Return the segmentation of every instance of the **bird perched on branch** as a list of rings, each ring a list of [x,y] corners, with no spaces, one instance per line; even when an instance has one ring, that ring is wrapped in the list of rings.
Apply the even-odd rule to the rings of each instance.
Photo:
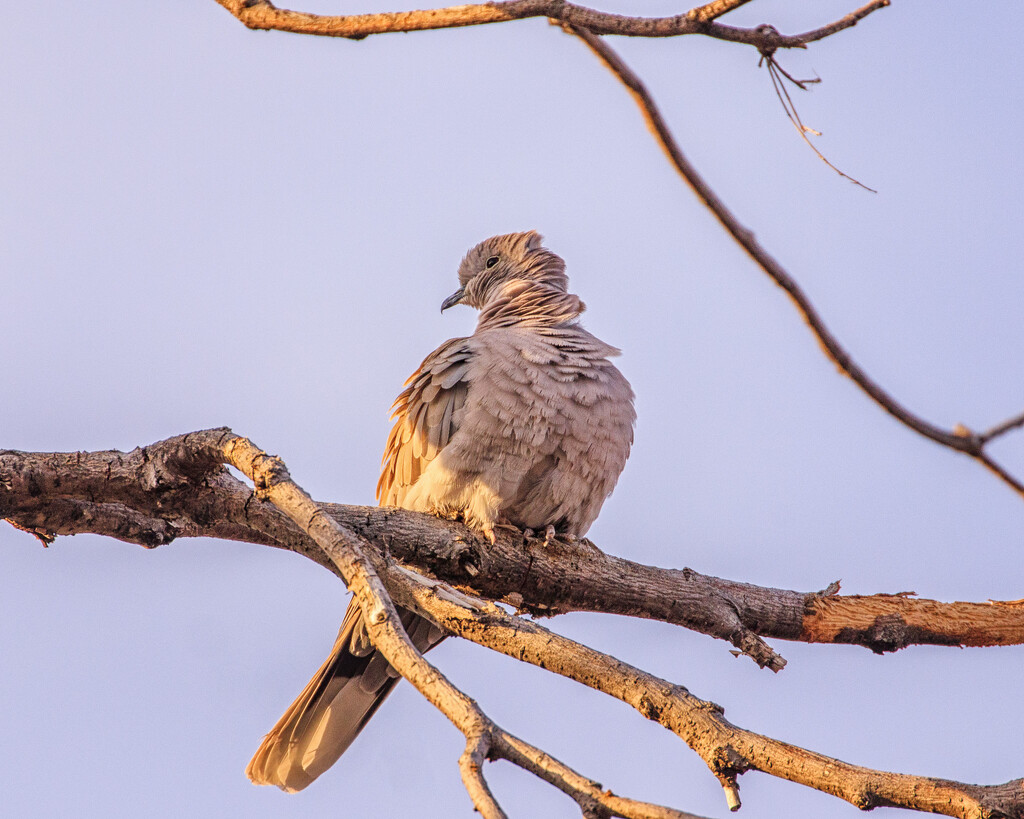
[[[631,386],[609,359],[619,352],[584,330],[577,321],[586,306],[568,291],[564,260],[542,246],[542,236],[533,231],[492,237],[470,250],[459,267],[459,288],[442,303],[442,310],[463,303],[482,311],[473,336],[449,340],[428,356],[410,378],[393,406],[394,425],[387,442],[377,492],[379,504],[463,519],[494,543],[495,527],[511,526],[544,534],[544,539],[582,537],[596,518],[625,465],[632,444],[635,415]],[[345,751],[397,682],[398,674],[372,646],[357,602],[351,601],[331,655],[264,740],[246,771],[256,784],[274,784],[287,791],[301,790],[332,765]],[[399,609],[403,625],[419,651],[427,651],[444,638],[438,626],[409,611]]]

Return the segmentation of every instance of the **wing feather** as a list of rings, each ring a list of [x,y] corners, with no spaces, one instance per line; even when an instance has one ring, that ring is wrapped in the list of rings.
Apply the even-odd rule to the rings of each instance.
[[[392,406],[392,416],[395,420],[382,458],[382,470],[377,487],[377,500],[382,505],[401,506],[405,494],[418,479],[427,466],[448,443],[457,430],[459,417],[468,392],[470,364],[474,355],[470,338],[459,338],[448,341],[428,356],[406,382],[406,387]]]

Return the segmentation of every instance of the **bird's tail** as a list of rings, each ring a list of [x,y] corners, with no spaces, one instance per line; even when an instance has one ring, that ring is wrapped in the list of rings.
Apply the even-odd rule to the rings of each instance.
[[[369,640],[359,606],[353,600],[347,611],[331,653],[301,693],[266,736],[247,767],[246,774],[254,783],[275,785],[288,792],[301,791],[332,765],[350,745],[398,681],[399,675],[373,647]],[[414,644],[421,651],[427,651],[443,639],[443,634],[433,623],[407,610],[399,609],[402,623]]]

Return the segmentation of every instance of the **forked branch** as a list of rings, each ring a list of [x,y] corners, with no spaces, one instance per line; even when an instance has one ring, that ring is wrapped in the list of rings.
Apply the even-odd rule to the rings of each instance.
[[[573,611],[595,611],[661,620],[726,641],[763,666],[778,672],[785,663],[765,639],[854,644],[879,652],[893,651],[915,644],[988,646],[1024,644],[1024,605],[1017,603],[944,603],[899,595],[841,596],[837,584],[817,593],[770,589],[684,569],[658,568],[606,554],[587,542],[560,545],[555,550],[502,530],[494,546],[464,525],[398,509],[322,504],[321,508],[379,555],[389,552],[394,558],[488,599],[500,600],[539,617]],[[289,520],[271,506],[252,503],[251,487],[201,459],[203,441],[231,434],[227,429],[184,434],[128,452],[0,452],[0,516],[50,543],[56,534],[97,533],[151,548],[173,542],[175,538],[205,536],[290,549],[341,574],[332,561]]]
[[[216,0],[248,28],[354,39],[380,34],[431,30],[508,22],[531,18],[544,17],[601,34],[640,37],[672,37],[696,34],[758,47],[787,48],[804,48],[806,43],[822,39],[854,25],[869,14],[890,4],[890,0],[876,0],[830,24],[802,34],[788,36],[755,28],[741,28],[719,24],[715,20],[750,0],[718,0],[675,16],[647,18],[606,13],[563,0],[514,0],[462,5],[425,10],[345,15],[320,15],[277,8],[268,0]]]
[[[385,554],[489,599],[500,600],[539,617],[575,611],[612,613],[670,622],[727,641],[763,666],[778,671],[786,664],[765,639],[847,643],[886,653],[916,644],[990,646],[1024,643],[1024,605],[1017,603],[946,603],[901,595],[841,596],[836,583],[823,591],[805,592],[763,587],[705,575],[691,569],[666,569],[638,563],[604,553],[587,541],[550,548],[502,530],[493,546],[464,525],[398,509],[322,504],[321,508],[379,555]],[[48,542],[55,536],[90,532],[154,548],[180,537],[210,537],[263,544],[296,551],[341,575],[329,558],[273,506],[252,503],[251,489],[222,469],[214,472],[201,455],[207,442],[233,433],[223,428],[177,436],[128,453],[113,451],[66,453],[0,452],[0,515]]]
[[[686,689],[581,644],[495,608],[484,610],[463,606],[434,587],[414,588],[415,604],[399,589],[402,606],[411,606],[433,618],[447,631],[522,661],[531,663],[614,697],[634,707],[639,713],[672,731],[698,753],[722,785],[733,809],[738,806],[738,776],[753,769],[831,794],[865,810],[883,806],[909,809],[971,819],[986,817],[1024,818],[1024,779],[993,786],[981,786],[940,779],[879,771],[851,764],[740,728],[726,720],[721,706],[697,698]],[[389,575],[389,588],[396,591]]]
[[[961,424],[951,430],[943,429],[907,409],[863,370],[834,336],[795,279],[760,244],[751,230],[742,225],[684,155],[651,95],[641,80],[606,42],[587,29],[566,26],[566,30],[583,40],[605,65],[629,90],[641,111],[651,132],[679,174],[725,229],[771,279],[786,292],[817,339],[826,356],[875,402],[904,425],[930,440],[972,457],[1024,498],[1024,484],[991,458],[984,446],[994,437],[1024,424],[1024,415],[1016,417],[983,435],[975,434]]]
[[[462,525],[407,511],[316,504],[290,480],[284,465],[224,428],[184,435],[129,453],[0,453],[0,515],[50,539],[54,534],[89,531],[155,546],[181,536],[213,535],[293,549],[331,568],[351,585],[370,625],[371,636],[388,660],[467,735],[467,746],[459,765],[474,802],[485,816],[502,816],[482,776],[483,760],[505,758],[552,783],[576,800],[585,816],[684,817],[677,811],[618,797],[499,728],[415,650],[397,621],[392,601],[430,617],[451,633],[565,676],[617,698],[675,733],[701,756],[722,785],[730,806],[738,805],[738,776],[755,769],[827,792],[863,808],[886,805],[966,817],[1024,817],[1024,789],[1020,780],[997,786],[980,786],[861,768],[729,724],[718,705],[698,699],[683,688],[512,615],[492,604],[481,604],[439,582],[419,577],[393,562],[413,558],[439,576],[534,611],[556,613],[544,600],[572,601],[574,608],[655,616],[708,632],[699,619],[714,620],[721,608],[732,607],[741,633],[760,639],[780,631],[790,639],[861,643],[881,652],[913,642],[965,642],[941,636],[964,628],[961,618],[970,611],[985,625],[969,627],[980,643],[999,644],[1024,641],[1024,604],[942,604],[903,596],[839,597],[835,585],[814,595],[760,588],[681,571],[659,570],[607,556],[584,543],[544,549],[507,535],[490,547]],[[247,486],[227,473],[220,464],[231,463],[253,479],[257,501]]]

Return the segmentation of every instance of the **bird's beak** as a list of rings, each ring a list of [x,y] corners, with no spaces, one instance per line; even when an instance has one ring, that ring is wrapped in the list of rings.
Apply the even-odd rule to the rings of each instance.
[[[442,302],[441,309],[442,314],[447,309],[461,302],[465,294],[465,287],[461,287],[448,297]]]

